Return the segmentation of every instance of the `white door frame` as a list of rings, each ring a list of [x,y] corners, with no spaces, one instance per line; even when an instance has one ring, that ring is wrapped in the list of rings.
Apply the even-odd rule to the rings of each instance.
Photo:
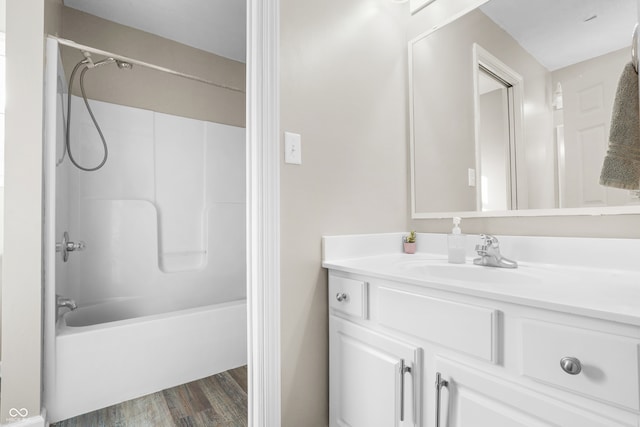
[[[279,0],[247,0],[247,222],[247,269],[248,337],[249,425],[253,427],[279,427],[281,423],[280,349],[280,258],[279,115],[279,75],[278,71],[279,47]]]
[[[476,163],[476,172],[480,183],[481,166],[480,121],[478,117],[480,109],[479,85],[479,75],[481,66],[502,80],[510,84],[511,99],[512,107],[509,112],[510,130],[509,163],[506,167],[510,176],[508,192],[510,196],[509,210],[528,208],[523,201],[527,200],[526,187],[526,176],[522,169],[516,166],[525,164],[523,140],[524,142],[524,102],[523,77],[500,60],[476,43],[473,43],[473,74],[474,96],[474,123]],[[476,211],[482,211],[481,192],[481,184],[476,187]]]

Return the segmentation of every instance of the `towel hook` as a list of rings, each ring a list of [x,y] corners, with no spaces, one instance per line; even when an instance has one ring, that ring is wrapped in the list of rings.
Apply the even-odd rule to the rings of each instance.
[[[637,22],[634,28],[632,39],[631,53],[632,59],[632,64],[637,74],[638,72],[639,63],[638,58],[638,24]]]

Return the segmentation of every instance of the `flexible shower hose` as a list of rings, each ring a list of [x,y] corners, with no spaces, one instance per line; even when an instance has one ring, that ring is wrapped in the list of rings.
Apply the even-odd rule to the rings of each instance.
[[[99,125],[88,102],[84,87],[84,77],[86,72],[89,68],[85,59],[76,64],[71,74],[69,83],[67,105],[67,110],[65,140],[65,146],[70,160],[74,166],[81,170],[90,172],[95,171],[103,167],[107,160],[108,154],[108,149],[106,141]],[[81,166],[73,157],[70,143],[71,115],[71,94],[75,75],[79,68],[84,65],[84,67],[80,73],[80,79],[79,77],[81,93],[86,107],[101,139],[104,150],[104,156],[101,162],[95,167],[89,168]]]

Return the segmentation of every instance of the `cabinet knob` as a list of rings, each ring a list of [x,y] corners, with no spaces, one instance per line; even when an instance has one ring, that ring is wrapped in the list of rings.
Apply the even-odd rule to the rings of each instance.
[[[348,298],[348,294],[339,292],[339,293],[336,294],[336,298],[338,302],[342,302],[347,300]]]
[[[581,372],[582,368],[580,360],[574,357],[563,357],[560,361],[560,365],[565,372],[571,375],[576,375]]]

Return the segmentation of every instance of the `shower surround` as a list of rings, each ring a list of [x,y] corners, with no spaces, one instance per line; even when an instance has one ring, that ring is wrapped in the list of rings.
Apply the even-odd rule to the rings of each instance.
[[[71,167],[69,171],[70,237],[86,242],[86,250],[72,254],[68,264],[70,277],[67,288],[59,288],[59,294],[74,296],[80,306],[107,299],[145,295],[157,297],[159,291],[169,299],[180,299],[185,295],[191,295],[195,304],[205,304],[211,299],[227,301],[245,297],[244,273],[245,227],[244,129],[90,100],[94,113],[100,122],[109,146],[109,157],[103,169],[87,173]],[[75,143],[75,155],[83,165],[92,165],[100,161],[103,152],[98,136],[80,97],[72,97],[72,139]],[[69,167],[65,160],[60,167]]]
[[[48,40],[48,58],[58,59],[47,63],[47,141],[45,167],[47,201],[45,272],[45,399],[49,420],[53,422],[246,364],[245,180],[245,129],[98,101],[89,101],[105,137],[110,152],[103,168],[93,172],[80,171],[70,164],[64,145],[66,82],[55,40]],[[81,98],[71,97],[71,142],[74,158],[85,167],[95,166],[103,158],[102,144]],[[73,241],[84,241],[85,250],[71,253],[67,263],[53,249],[65,230]],[[55,294],[75,299],[78,311],[56,316]]]

